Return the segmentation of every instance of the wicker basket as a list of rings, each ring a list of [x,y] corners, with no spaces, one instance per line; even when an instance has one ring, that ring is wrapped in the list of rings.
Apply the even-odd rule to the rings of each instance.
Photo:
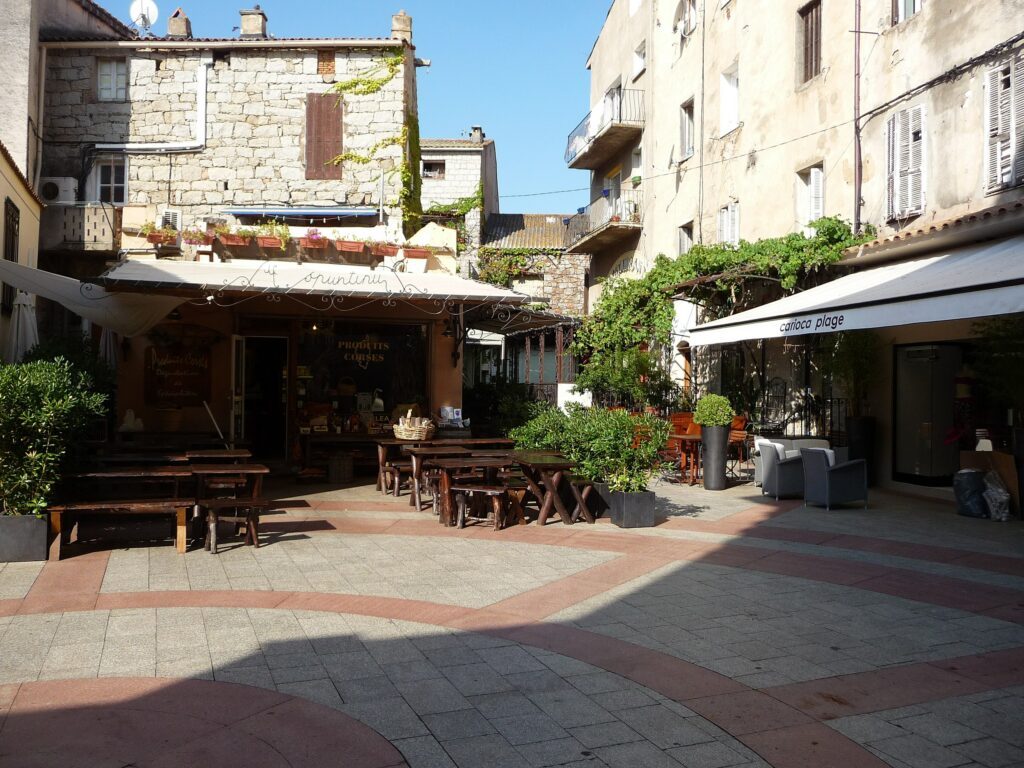
[[[395,438],[405,440],[426,440],[432,437],[436,428],[433,423],[429,423],[421,426],[408,426],[397,424],[393,427]]]

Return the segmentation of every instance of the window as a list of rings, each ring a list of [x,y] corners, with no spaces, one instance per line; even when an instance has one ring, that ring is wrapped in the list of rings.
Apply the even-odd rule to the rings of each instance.
[[[678,232],[678,251],[679,255],[687,254],[693,246],[693,223],[692,221],[679,227]]]
[[[3,251],[3,259],[18,263],[20,218],[20,212],[17,206],[11,199],[6,198],[4,208]],[[0,310],[5,314],[10,315],[13,309],[15,294],[15,287],[4,284],[0,296]]]
[[[925,115],[923,106],[915,106],[895,113],[889,119],[887,124],[888,220],[897,220],[922,213],[924,209],[924,180],[923,175],[924,149],[924,127]]]
[[[677,7],[674,22],[674,31],[679,34],[683,42],[695,32],[697,27],[697,15],[696,0],[682,0]]]
[[[822,165],[816,165],[797,173],[797,220],[804,234],[808,237],[814,236],[814,230],[810,228],[809,224],[825,216],[824,207],[824,173]]]
[[[636,78],[646,70],[646,42],[644,41],[636,48],[634,52],[632,77]]]
[[[116,205],[125,205],[126,199],[127,159],[121,155],[108,155],[98,157],[94,164],[92,176],[94,183],[94,201]]]
[[[1024,183],[1024,57],[1019,57],[987,72],[985,76],[985,136],[986,190],[992,192]]]
[[[724,244],[738,245],[740,240],[739,233],[739,204],[736,200],[719,209],[718,222],[718,242]]]
[[[680,142],[681,160],[685,160],[693,156],[694,152],[694,101],[691,99],[682,105],[680,113]]]
[[[921,10],[923,0],[893,0],[893,25],[898,24],[913,16]]]
[[[446,163],[442,160],[433,160],[429,161],[424,161],[422,175],[424,179],[443,180],[445,177]]]
[[[807,82],[819,74],[821,70],[821,0],[814,0],[799,10],[802,39],[802,59],[803,63],[802,72],[802,82]]]
[[[97,95],[99,101],[122,102],[127,100],[127,61],[123,59],[101,59],[97,59],[98,81]]]
[[[724,136],[739,126],[739,87],[738,64],[734,64],[730,69],[722,73],[720,80],[720,136]]]
[[[632,179],[635,183],[642,179],[643,175],[643,155],[641,147],[638,147],[633,150],[631,158],[631,175]]]
[[[317,53],[317,71],[319,75],[332,75],[336,73],[336,58],[334,50],[319,50]]]
[[[343,153],[343,112],[337,96],[329,93],[321,94],[312,93],[307,95],[306,106],[306,121],[305,176],[307,180],[342,180],[342,166],[331,161]]]

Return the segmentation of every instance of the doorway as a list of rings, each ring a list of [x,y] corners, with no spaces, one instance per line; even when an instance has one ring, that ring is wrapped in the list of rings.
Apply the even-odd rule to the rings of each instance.
[[[245,337],[244,436],[254,457],[265,461],[285,459],[287,453],[288,339],[271,337]]]

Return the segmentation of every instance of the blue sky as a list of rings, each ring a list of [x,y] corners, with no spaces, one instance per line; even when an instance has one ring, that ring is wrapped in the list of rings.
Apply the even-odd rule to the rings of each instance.
[[[419,70],[419,102],[423,137],[459,137],[477,123],[497,145],[502,211],[569,213],[587,202],[587,172],[567,170],[563,159],[566,137],[588,111],[589,75],[584,65],[611,0],[395,0],[394,4],[371,0],[261,0],[271,33],[277,36],[389,37],[391,15],[403,9],[413,17],[417,55],[433,62],[431,68]],[[153,32],[165,34],[167,16],[180,4],[191,19],[195,36],[233,36],[239,23],[238,8],[251,7],[254,0],[157,0],[161,14]],[[110,11],[126,19],[130,0],[100,0]],[[564,194],[522,197],[516,195],[571,189],[582,190]]]

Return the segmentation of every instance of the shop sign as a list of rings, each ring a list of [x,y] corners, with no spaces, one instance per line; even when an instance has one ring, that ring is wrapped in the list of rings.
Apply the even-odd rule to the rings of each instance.
[[[338,349],[342,351],[342,360],[348,364],[353,364],[367,371],[371,365],[384,363],[391,348],[390,343],[367,335],[361,339],[355,338],[343,338],[337,342]]]
[[[211,372],[212,356],[210,347],[188,347],[183,345],[155,346],[147,347],[145,359],[144,389],[146,405],[157,408],[174,408],[200,406],[211,397]]]
[[[841,330],[844,324],[846,316],[842,313],[834,313],[826,312],[818,315],[804,316],[787,318],[780,321],[779,332],[783,335],[796,335],[820,332],[826,333]]]

